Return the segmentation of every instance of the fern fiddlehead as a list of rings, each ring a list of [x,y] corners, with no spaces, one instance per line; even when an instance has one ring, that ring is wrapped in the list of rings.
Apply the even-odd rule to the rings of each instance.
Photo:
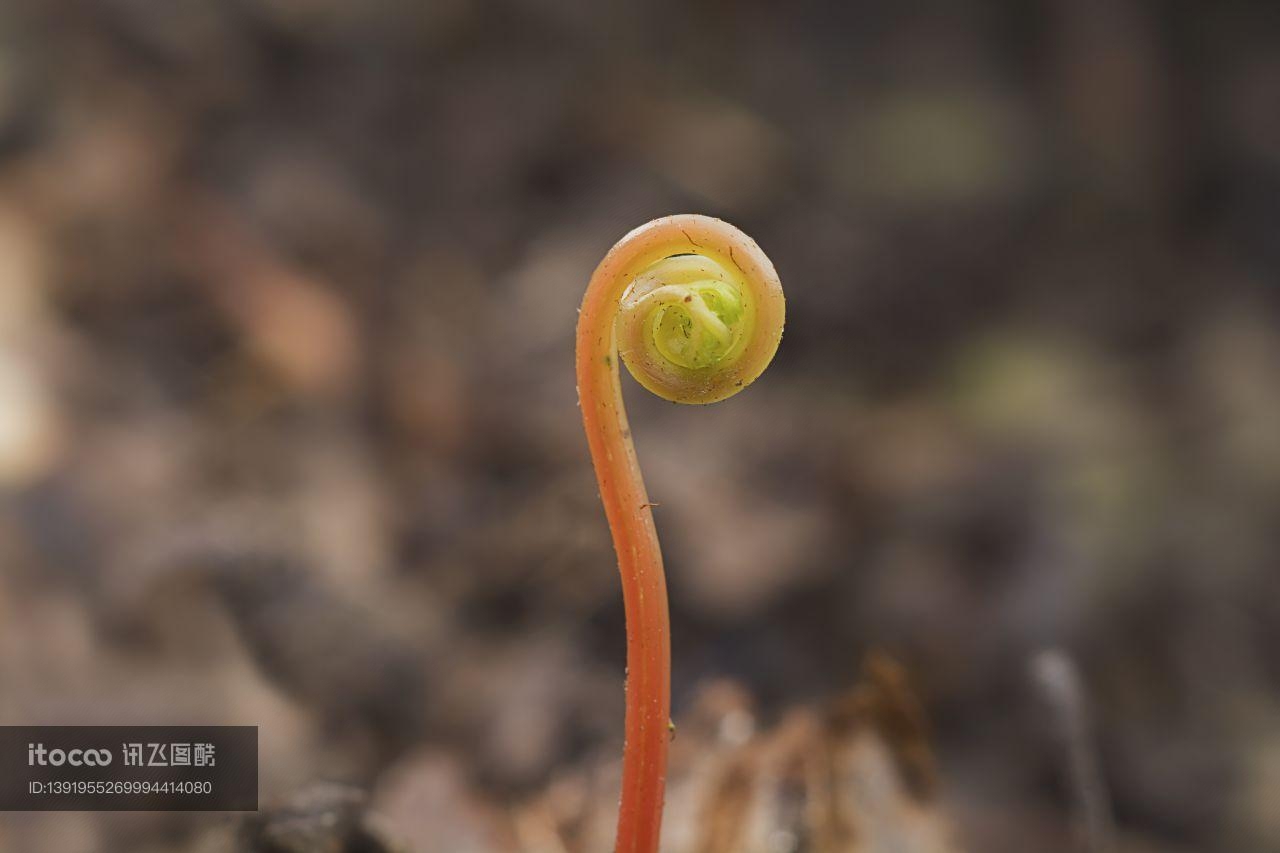
[[[576,365],[579,400],[591,454],[621,573],[627,628],[627,685],[623,776],[616,853],[655,853],[659,845],[670,722],[670,633],[665,575],[650,503],[639,468],[622,399],[618,362],[620,356],[639,383],[658,396],[680,403],[709,404],[730,397],[759,377],[772,358],[781,339],[785,310],[782,288],[771,262],[755,242],[729,223],[698,214],[659,218],[630,232],[609,251],[591,277],[580,311],[576,342]]]

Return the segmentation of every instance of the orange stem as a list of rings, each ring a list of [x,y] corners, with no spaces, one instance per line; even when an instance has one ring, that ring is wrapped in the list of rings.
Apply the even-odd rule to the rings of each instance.
[[[670,718],[670,642],[668,602],[662,557],[650,505],[635,452],[622,399],[615,331],[620,299],[647,244],[661,243],[661,234],[634,232],[614,247],[593,275],[581,308],[577,330],[576,361],[579,400],[591,454],[621,573],[627,633],[627,684],[622,788],[615,853],[654,853],[658,848],[664,797]]]

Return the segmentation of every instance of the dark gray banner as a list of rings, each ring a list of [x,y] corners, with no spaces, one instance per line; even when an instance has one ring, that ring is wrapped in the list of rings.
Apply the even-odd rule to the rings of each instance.
[[[0,811],[137,811],[141,810],[252,811],[258,808],[258,731],[256,726],[0,726]]]

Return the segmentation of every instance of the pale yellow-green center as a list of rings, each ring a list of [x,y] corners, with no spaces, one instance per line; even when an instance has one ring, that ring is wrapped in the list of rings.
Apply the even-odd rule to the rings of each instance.
[[[714,280],[704,280],[678,285],[669,285],[665,288],[671,295],[651,315],[649,324],[653,345],[664,358],[684,368],[697,370],[715,366],[733,349],[741,330],[737,327],[743,315],[742,297],[737,290],[725,282]]]

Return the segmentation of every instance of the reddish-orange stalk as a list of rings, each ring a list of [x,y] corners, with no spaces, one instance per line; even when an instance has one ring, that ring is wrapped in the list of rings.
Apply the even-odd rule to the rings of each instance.
[[[577,343],[577,381],[582,414],[601,495],[616,550],[622,582],[627,632],[627,677],[624,762],[616,853],[650,853],[657,850],[663,805],[670,715],[670,647],[668,602],[662,558],[647,493],[638,464],[622,400],[614,328],[620,294],[607,285],[617,274],[603,265],[593,278],[579,316]]]

